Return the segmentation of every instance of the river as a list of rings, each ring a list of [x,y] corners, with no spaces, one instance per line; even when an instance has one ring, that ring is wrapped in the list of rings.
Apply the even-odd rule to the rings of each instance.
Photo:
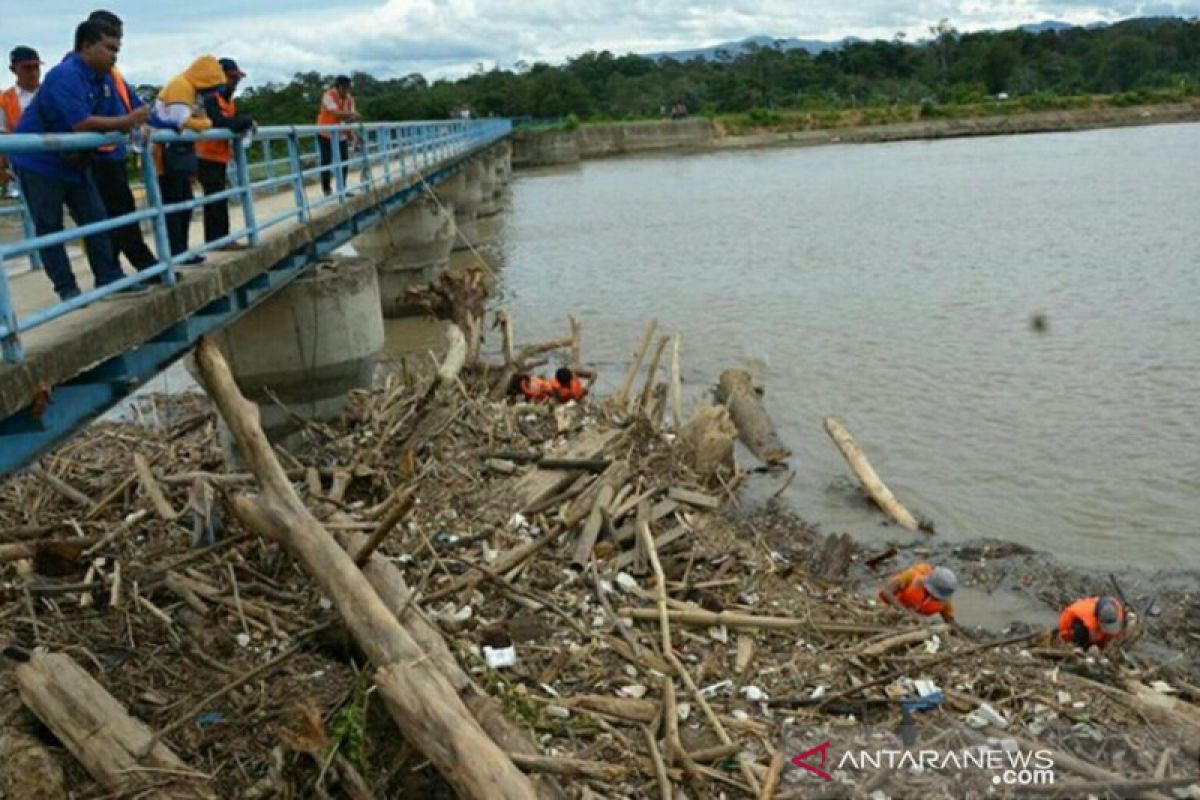
[[[506,225],[494,245],[502,271],[502,296],[523,342],[563,335],[568,312],[584,323],[584,359],[602,371],[604,387],[617,384],[649,318],[683,339],[684,378],[693,401],[710,388],[725,366],[749,368],[766,386],[767,405],[793,455],[794,479],[784,496],[798,514],[826,530],[882,539],[881,516],[862,500],[821,424],[825,414],[840,414],[897,496],[951,541],[986,536],[1016,541],[1086,566],[1200,567],[1200,152],[1200,124],[1179,124],[1078,133],[634,158],[589,162],[567,170],[518,173]],[[772,491],[779,478],[755,478],[755,491]],[[1039,334],[1029,322],[1044,313],[1048,328]]]

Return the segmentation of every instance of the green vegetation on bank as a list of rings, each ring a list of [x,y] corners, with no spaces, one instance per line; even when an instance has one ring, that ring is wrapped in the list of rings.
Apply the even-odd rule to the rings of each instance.
[[[465,78],[430,82],[418,74],[384,81],[363,73],[353,75],[359,107],[368,119],[438,119],[467,104],[479,115],[541,118],[570,116],[583,122],[659,118],[676,103],[684,103],[691,113],[713,117],[730,129],[816,127],[1043,110],[1114,106],[1183,100],[1200,94],[1200,21],[1148,17],[1097,29],[1076,28],[1035,33],[1018,30],[961,34],[945,22],[931,29],[931,39],[911,44],[899,36],[889,41],[857,42],[814,55],[800,49],[753,47],[738,56],[720,52],[714,60],[656,61],[634,54],[618,56],[606,51],[585,53],[558,67],[540,63],[505,69],[480,69]],[[240,107],[267,125],[311,122],[321,93],[332,78],[312,72],[297,74],[289,84],[273,84],[247,90]]]

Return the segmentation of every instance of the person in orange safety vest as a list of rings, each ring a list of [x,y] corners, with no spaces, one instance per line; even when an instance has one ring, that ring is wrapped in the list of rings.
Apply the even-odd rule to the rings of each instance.
[[[957,579],[953,571],[945,567],[934,567],[927,563],[919,563],[895,575],[879,590],[877,598],[880,602],[921,617],[939,615],[949,624],[957,630],[953,606],[950,599],[957,589]]]
[[[561,403],[583,400],[587,393],[587,389],[571,369],[564,367],[557,370],[554,379],[548,380],[535,376],[519,376],[518,390],[525,399],[532,402],[545,402],[553,399]]]
[[[36,50],[27,46],[17,46],[10,52],[10,69],[16,77],[15,85],[0,94],[0,134],[14,132],[25,109],[32,101],[40,86],[42,62]],[[10,179],[7,158],[0,154],[0,189],[7,195]]]
[[[359,119],[354,98],[351,92],[351,78],[345,75],[336,77],[334,86],[323,93],[316,122],[318,126],[352,123]],[[337,145],[341,164],[342,186],[346,186],[348,173],[349,145],[354,137],[351,131],[343,131],[332,136],[328,133],[319,133],[318,140],[321,167],[328,168],[334,163],[333,146]],[[333,170],[325,169],[320,177],[323,194],[327,197],[332,193]]]
[[[1119,636],[1124,629],[1125,617],[1125,609],[1120,601],[1110,596],[1094,596],[1078,600],[1065,608],[1059,617],[1059,635],[1062,641],[1086,649],[1093,645],[1103,648]]]
[[[219,63],[226,77],[225,85],[203,96],[205,111],[214,128],[225,128],[240,136],[254,127],[254,122],[249,116],[239,115],[233,98],[240,80],[246,76],[234,59],[220,57]],[[227,184],[227,167],[232,158],[232,142],[225,140],[209,140],[196,143],[198,162],[197,177],[206,197],[225,191]],[[205,242],[213,242],[228,237],[230,230],[228,199],[206,204],[203,208],[203,225]],[[235,241],[222,244],[220,250],[243,250],[248,248],[247,244]]]

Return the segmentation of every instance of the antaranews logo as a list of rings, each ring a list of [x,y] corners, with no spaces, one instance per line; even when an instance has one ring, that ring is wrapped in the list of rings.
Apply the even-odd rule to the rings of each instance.
[[[1055,781],[1055,765],[1052,751],[984,746],[979,746],[958,750],[859,749],[845,751],[833,766],[830,754],[831,742],[826,741],[793,757],[793,765],[824,781],[833,780],[832,770],[856,772],[876,772],[883,769],[923,772],[961,773],[975,771],[990,773],[990,782],[997,786],[1027,786],[1052,785]],[[831,764],[828,771],[824,768],[828,760]]]

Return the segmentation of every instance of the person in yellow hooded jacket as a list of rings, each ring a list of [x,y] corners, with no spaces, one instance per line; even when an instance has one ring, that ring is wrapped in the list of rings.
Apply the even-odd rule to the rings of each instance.
[[[226,84],[226,75],[217,58],[211,55],[205,55],[196,59],[184,72],[170,80],[160,92],[155,102],[151,120],[152,126],[179,131],[207,131],[213,126],[204,109],[204,96]],[[155,157],[163,203],[170,204],[191,200],[194,196],[192,186],[199,166],[194,144],[189,142],[173,142],[155,149]],[[187,252],[191,210],[169,213],[166,220],[171,256]],[[198,264],[204,260],[202,256],[194,256],[181,263]]]

